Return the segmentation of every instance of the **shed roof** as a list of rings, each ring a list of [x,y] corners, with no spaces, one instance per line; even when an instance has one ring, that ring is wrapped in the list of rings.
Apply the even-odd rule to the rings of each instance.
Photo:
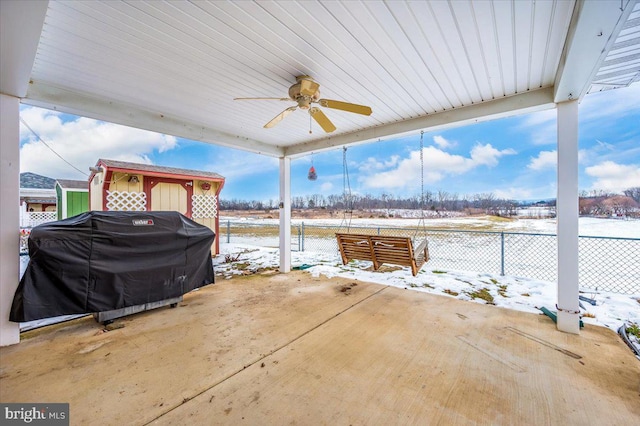
[[[75,189],[88,190],[88,181],[82,180],[75,180],[59,179],[56,181],[59,186],[64,189]]]
[[[115,169],[123,171],[135,172],[139,172],[143,174],[153,174],[170,175],[183,176],[189,178],[199,178],[207,180],[224,180],[225,178],[219,174],[214,172],[177,168],[135,163],[113,160],[103,159],[99,159],[96,165],[98,166],[103,165],[111,169]]]

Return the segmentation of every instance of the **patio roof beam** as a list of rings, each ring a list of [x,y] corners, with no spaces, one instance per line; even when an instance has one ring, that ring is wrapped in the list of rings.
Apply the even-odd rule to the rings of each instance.
[[[66,90],[40,82],[32,82],[22,103],[30,105],[124,125],[184,138],[228,147],[276,157],[282,156],[283,148],[248,138],[226,133],[180,117],[169,115],[165,113],[109,100]]]
[[[486,102],[406,120],[386,125],[366,129],[356,132],[323,139],[309,143],[292,146],[285,149],[285,156],[298,157],[313,152],[318,152],[332,149],[341,146],[365,143],[389,137],[395,138],[421,130],[432,131],[468,125],[489,120],[554,108],[553,88],[544,88]]]
[[[567,37],[556,76],[555,85],[554,101],[558,103],[571,100],[581,100],[588,91],[595,76],[636,4],[635,0],[624,2],[598,1],[577,1],[574,10]],[[594,64],[591,68],[584,64]]]

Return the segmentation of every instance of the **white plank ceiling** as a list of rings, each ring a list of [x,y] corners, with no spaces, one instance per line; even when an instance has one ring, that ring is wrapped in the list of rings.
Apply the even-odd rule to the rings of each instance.
[[[294,155],[411,132],[461,124],[526,111],[553,107],[555,103],[585,95],[594,79],[599,83],[623,85],[638,78],[638,5],[635,0],[601,2],[547,1],[258,1],[73,1],[49,1],[26,94],[20,95],[24,103],[275,156]],[[366,116],[328,108],[321,108],[338,129],[326,134],[303,110],[297,110],[272,129],[262,126],[294,102],[270,101],[234,101],[234,97],[284,97],[298,75],[310,75],[320,84],[321,97],[371,106],[374,114]]]

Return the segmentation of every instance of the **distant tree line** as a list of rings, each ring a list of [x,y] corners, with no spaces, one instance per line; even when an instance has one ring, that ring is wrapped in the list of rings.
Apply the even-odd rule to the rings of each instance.
[[[640,217],[640,187],[634,187],[623,191],[623,195],[600,190],[584,191],[580,192],[579,207],[579,211],[581,215],[603,216],[627,216]]]
[[[370,194],[353,194],[347,197],[341,194],[324,195],[320,194],[314,194],[303,196],[293,196],[291,200],[292,208],[297,210],[310,209],[325,209],[334,211],[355,210],[383,210],[404,209],[442,211],[462,211],[474,209],[479,209],[489,214],[502,215],[508,215],[515,214],[517,208],[521,203],[496,197],[493,193],[482,193],[469,196],[460,196],[456,194],[440,190],[436,192],[425,191],[423,201],[420,195],[415,195],[408,197],[398,197],[389,193],[383,193],[377,196]],[[223,210],[270,210],[278,208],[278,202],[274,200],[262,201],[233,199],[229,200],[221,198],[219,207]]]
[[[456,193],[439,190],[434,192],[425,190],[423,201],[419,194],[408,197],[399,197],[387,192],[376,196],[369,194],[353,194],[347,197],[342,194],[334,194],[330,195],[314,194],[303,196],[292,196],[291,201],[292,208],[297,210],[312,209],[325,209],[333,211],[356,210],[385,210],[404,209],[440,211],[477,211],[492,215],[505,216],[515,215],[518,207],[533,205],[555,209],[555,200],[551,200],[525,203],[513,200],[500,198],[491,192],[460,196]],[[602,191],[584,191],[580,192],[579,209],[581,215],[617,215],[636,216],[640,214],[640,186],[624,190],[623,195]],[[278,208],[278,200],[259,201],[253,200],[227,199],[220,197],[220,210],[273,210]]]

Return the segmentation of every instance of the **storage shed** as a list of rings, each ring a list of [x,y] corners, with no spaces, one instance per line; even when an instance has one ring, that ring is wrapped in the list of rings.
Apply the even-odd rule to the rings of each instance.
[[[57,219],[62,220],[85,212],[89,210],[89,197],[88,182],[79,180],[70,180],[58,179],[55,186],[57,205]]]
[[[210,228],[219,236],[219,195],[225,181],[224,177],[216,173],[111,160],[99,159],[91,171],[89,179],[89,202],[90,210],[114,211],[178,211],[194,221]],[[214,255],[219,253],[219,238],[216,238],[211,250]]]

